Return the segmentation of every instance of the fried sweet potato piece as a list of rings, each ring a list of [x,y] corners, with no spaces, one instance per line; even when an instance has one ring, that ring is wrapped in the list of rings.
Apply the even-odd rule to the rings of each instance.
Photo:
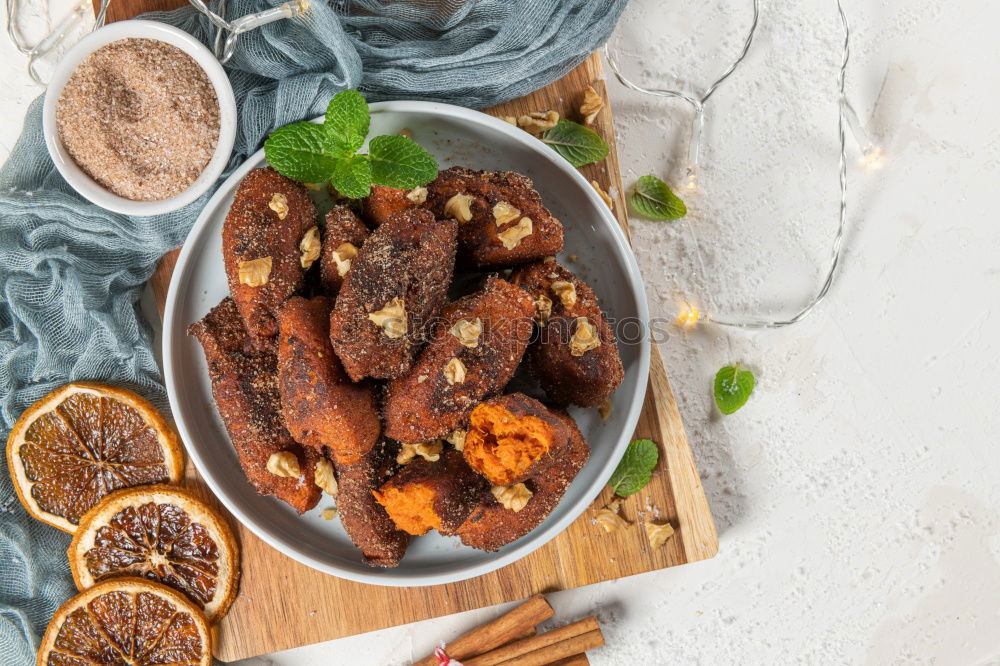
[[[610,396],[623,381],[623,368],[614,333],[604,317],[595,294],[585,282],[554,261],[543,261],[519,268],[511,275],[511,280],[529,292],[536,303],[536,320],[539,324],[538,336],[529,347],[527,354],[528,367],[544,389],[549,399],[560,404],[574,404],[586,407],[597,406]]]
[[[349,376],[355,381],[368,377],[387,379],[399,377],[407,372],[426,337],[426,333],[444,301],[453,274],[457,229],[455,221],[438,222],[427,210],[412,210],[398,213],[372,233],[360,250],[347,274],[330,319],[330,338],[336,352]]]
[[[360,461],[349,465],[336,464],[339,489],[337,497],[338,512],[345,530],[352,541],[362,552],[368,565],[390,568],[398,566],[407,548],[410,536],[397,528],[381,504],[377,502],[373,494],[385,481],[396,473],[399,467],[395,461],[400,446],[390,440],[382,439]]]
[[[373,185],[370,194],[362,200],[362,215],[367,223],[373,228],[380,226],[396,213],[418,207],[418,203],[408,198],[409,191],[378,185]]]
[[[477,504],[483,491],[489,487],[487,481],[468,466],[460,452],[450,449],[440,455],[440,461],[432,462],[419,458],[406,465],[401,471],[372,493],[399,529],[412,535],[421,535],[433,528],[446,535],[453,534]]]
[[[277,359],[273,351],[255,349],[234,301],[227,297],[201,320],[191,325],[187,331],[199,340],[204,350],[216,404],[248,480],[261,495],[274,495],[301,513],[315,507],[321,492],[314,480],[315,465],[321,456],[315,449],[303,447],[293,440],[282,421],[277,383]],[[298,478],[280,477],[268,471],[267,464],[271,454],[287,450],[296,456],[301,473]]]
[[[530,179],[516,172],[482,172],[460,167],[453,167],[440,173],[438,178],[427,186],[428,196],[425,205],[440,219],[456,218],[459,222],[459,245],[458,260],[461,267],[504,267],[541,259],[559,252],[563,246],[563,227],[543,204]]]
[[[458,529],[457,534],[465,545],[487,551],[495,551],[525,535],[538,526],[558,505],[572,481],[589,459],[589,447],[572,418],[563,412],[553,412],[562,420],[569,432],[568,445],[550,468],[523,482],[532,495],[525,505],[518,511],[507,508],[498,502],[491,489],[484,492],[478,505]]]
[[[469,465],[496,486],[510,486],[542,473],[562,455],[568,444],[570,434],[563,420],[537,400],[519,393],[495,397],[480,404],[470,414],[470,425],[465,438],[463,453]]]
[[[277,332],[276,311],[284,301],[303,287],[304,271],[300,261],[300,244],[307,231],[316,225],[316,211],[304,187],[269,168],[251,170],[240,184],[223,226],[223,259],[231,293],[254,345],[260,348],[273,347],[273,339]]]
[[[533,304],[527,292],[494,275],[488,278],[484,288],[445,307],[431,339],[408,374],[389,382],[384,408],[387,436],[406,443],[417,443],[441,437],[454,430],[480,400],[500,392],[511,378],[522,358],[532,333]],[[458,359],[464,370],[460,381],[451,371],[456,369],[453,359]]]
[[[349,270],[358,250],[369,235],[368,229],[348,206],[337,205],[326,214],[323,234],[320,273],[321,284],[328,295],[335,296],[342,285],[344,277]]]
[[[357,462],[374,446],[380,436],[381,426],[371,384],[366,382],[355,384],[346,375],[329,342],[329,319],[332,303],[328,298],[319,296],[309,300],[296,295],[285,302],[278,314],[279,332],[277,355],[278,359],[278,385],[285,424],[295,440],[320,452],[328,448],[336,461],[346,464]]]

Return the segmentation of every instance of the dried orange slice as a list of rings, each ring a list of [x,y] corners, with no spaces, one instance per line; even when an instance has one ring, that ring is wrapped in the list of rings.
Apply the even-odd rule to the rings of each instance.
[[[187,491],[171,486],[157,485],[131,488],[112,493],[84,515],[67,552],[72,573],[78,589],[85,589],[104,579],[125,576],[136,576],[161,582],[181,592],[202,609],[210,621],[214,622],[225,614],[236,595],[239,578],[239,551],[232,532],[220,514]]]
[[[211,666],[212,637],[210,627],[202,612],[183,595],[162,584],[138,578],[120,578],[102,582],[70,599],[59,608],[49,624],[36,657],[36,666],[62,666],[121,665],[142,666],[170,664],[176,666]]]
[[[8,468],[21,502],[32,517],[73,534],[82,515],[106,495],[118,489],[145,484],[180,481],[183,471],[183,454],[176,434],[154,407],[140,396],[128,390],[101,384],[80,382],[66,385],[50,393],[25,410],[14,426],[7,443]]]

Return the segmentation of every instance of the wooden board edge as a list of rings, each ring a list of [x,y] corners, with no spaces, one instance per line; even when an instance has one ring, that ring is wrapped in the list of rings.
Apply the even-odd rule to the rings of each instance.
[[[677,509],[677,530],[688,562],[710,559],[717,554],[719,545],[717,531],[691,448],[668,378],[661,354],[655,342],[651,342],[649,380],[646,401],[653,403],[645,405],[643,411],[650,410],[657,420],[655,427],[661,434],[660,446],[666,460],[661,468],[668,476]],[[609,147],[606,168],[607,176],[615,191],[610,193],[614,202],[614,214],[631,245],[631,237],[625,189],[622,179],[614,122],[610,122],[603,138]],[[602,78],[592,84],[606,102],[609,113],[611,108],[606,83]],[[590,58],[596,76],[603,76],[603,66],[599,51],[595,51]],[[677,500],[681,494],[687,501]],[[672,428],[671,422],[681,425]]]
[[[696,466],[692,449],[683,428],[683,422],[672,394],[659,349],[654,345],[651,351],[650,376],[650,391],[657,406],[655,413],[662,434],[661,450],[665,456],[663,471],[669,476],[677,513],[677,528],[684,551],[686,563],[710,559],[718,553],[719,543],[716,525]],[[671,426],[671,422],[682,425]]]

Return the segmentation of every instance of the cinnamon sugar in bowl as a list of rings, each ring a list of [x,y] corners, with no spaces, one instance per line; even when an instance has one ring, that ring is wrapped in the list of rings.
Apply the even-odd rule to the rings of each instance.
[[[161,200],[180,193],[194,182],[211,159],[219,135],[219,105],[213,88],[204,71],[184,51],[162,41],[143,38],[128,38],[107,44],[91,54],[78,66],[61,92],[56,109],[57,128],[60,139],[76,163],[97,182],[118,195],[133,200]]]
[[[195,200],[215,183],[228,161],[235,138],[236,108],[231,85],[220,64],[208,49],[186,32],[160,22],[130,20],[111,24],[88,35],[68,52],[59,64],[47,91],[43,109],[43,130],[49,151],[60,174],[84,197],[109,210],[134,215],[152,215],[172,211]]]

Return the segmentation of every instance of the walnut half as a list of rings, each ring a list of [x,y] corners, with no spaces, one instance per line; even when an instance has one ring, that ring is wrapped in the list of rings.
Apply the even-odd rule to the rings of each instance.
[[[572,356],[582,356],[588,351],[595,349],[601,345],[600,339],[596,329],[596,326],[585,317],[579,317],[575,319],[576,325],[573,336],[570,342],[570,351]]]
[[[579,109],[581,116],[583,116],[584,124],[588,125],[592,124],[596,116],[604,106],[604,100],[591,85],[585,89],[583,101]]]
[[[518,512],[524,508],[533,495],[532,491],[528,489],[524,483],[518,483],[513,485],[504,487],[500,486],[492,486],[491,491],[497,502],[507,509]]]
[[[322,490],[332,497],[336,497],[338,492],[338,484],[335,475],[333,464],[325,458],[318,461],[315,466],[314,475],[315,484]]]
[[[596,521],[604,528],[606,532],[614,532],[627,527],[633,524],[624,518],[620,512],[621,500],[614,500],[599,511],[596,517]]]
[[[552,300],[547,296],[543,294],[534,300],[535,312],[534,320],[543,327],[547,324],[552,312]]]
[[[493,207],[493,213],[497,227],[500,227],[515,220],[521,215],[521,211],[507,201],[498,201]]]
[[[471,205],[475,198],[474,196],[467,194],[461,193],[452,196],[445,204],[444,209],[444,214],[455,219],[460,223],[464,223],[469,222],[472,218]]]
[[[407,333],[407,316],[403,300],[399,297],[395,297],[390,301],[380,310],[368,314],[369,320],[382,329],[385,336],[391,339],[395,339],[401,337]]]
[[[528,217],[522,217],[518,223],[499,233],[498,237],[507,250],[512,250],[518,246],[522,239],[530,235],[533,230],[532,220]]]
[[[468,348],[474,348],[478,346],[478,342],[482,332],[482,319],[477,317],[473,320],[463,319],[459,320],[448,332],[457,338],[462,345]]]
[[[335,263],[337,272],[340,277],[344,277],[351,268],[352,262],[358,253],[358,249],[353,244],[346,242],[338,246],[334,251],[332,256]]]
[[[551,283],[551,289],[553,293],[559,297],[563,306],[567,308],[571,308],[577,303],[577,295],[575,285],[571,282],[558,280]]]
[[[301,473],[298,459],[295,454],[289,451],[279,451],[271,454],[266,464],[266,469],[273,475],[285,478],[298,478]]]
[[[545,112],[534,112],[518,117],[517,122],[518,126],[528,132],[534,135],[539,135],[555,126],[558,122],[560,118],[559,113],[553,110]]]
[[[425,203],[428,195],[428,189],[422,186],[418,186],[408,192],[406,196],[408,200],[416,204],[421,204]]]
[[[287,197],[281,193],[274,193],[268,205],[269,208],[275,212],[280,220],[284,220],[287,216],[289,210]]]
[[[462,428],[457,428],[445,437],[446,441],[452,444],[457,451],[463,451],[466,437],[467,435],[467,430]]]
[[[320,256],[322,248],[319,229],[317,226],[313,226],[304,235],[300,243],[300,264],[304,269],[308,269]]]
[[[449,361],[443,371],[443,373],[449,385],[453,385],[457,383],[462,383],[465,381],[467,369],[460,359],[453,357]]]
[[[440,440],[414,444],[403,444],[396,458],[396,463],[405,465],[418,456],[422,457],[429,462],[435,462],[439,460],[443,445]]]
[[[239,283],[252,287],[259,287],[267,284],[272,267],[272,258],[269,256],[261,258],[239,262]]]
[[[661,546],[674,535],[674,528],[669,523],[659,524],[648,522],[645,525],[646,534],[652,548],[657,548]]]

